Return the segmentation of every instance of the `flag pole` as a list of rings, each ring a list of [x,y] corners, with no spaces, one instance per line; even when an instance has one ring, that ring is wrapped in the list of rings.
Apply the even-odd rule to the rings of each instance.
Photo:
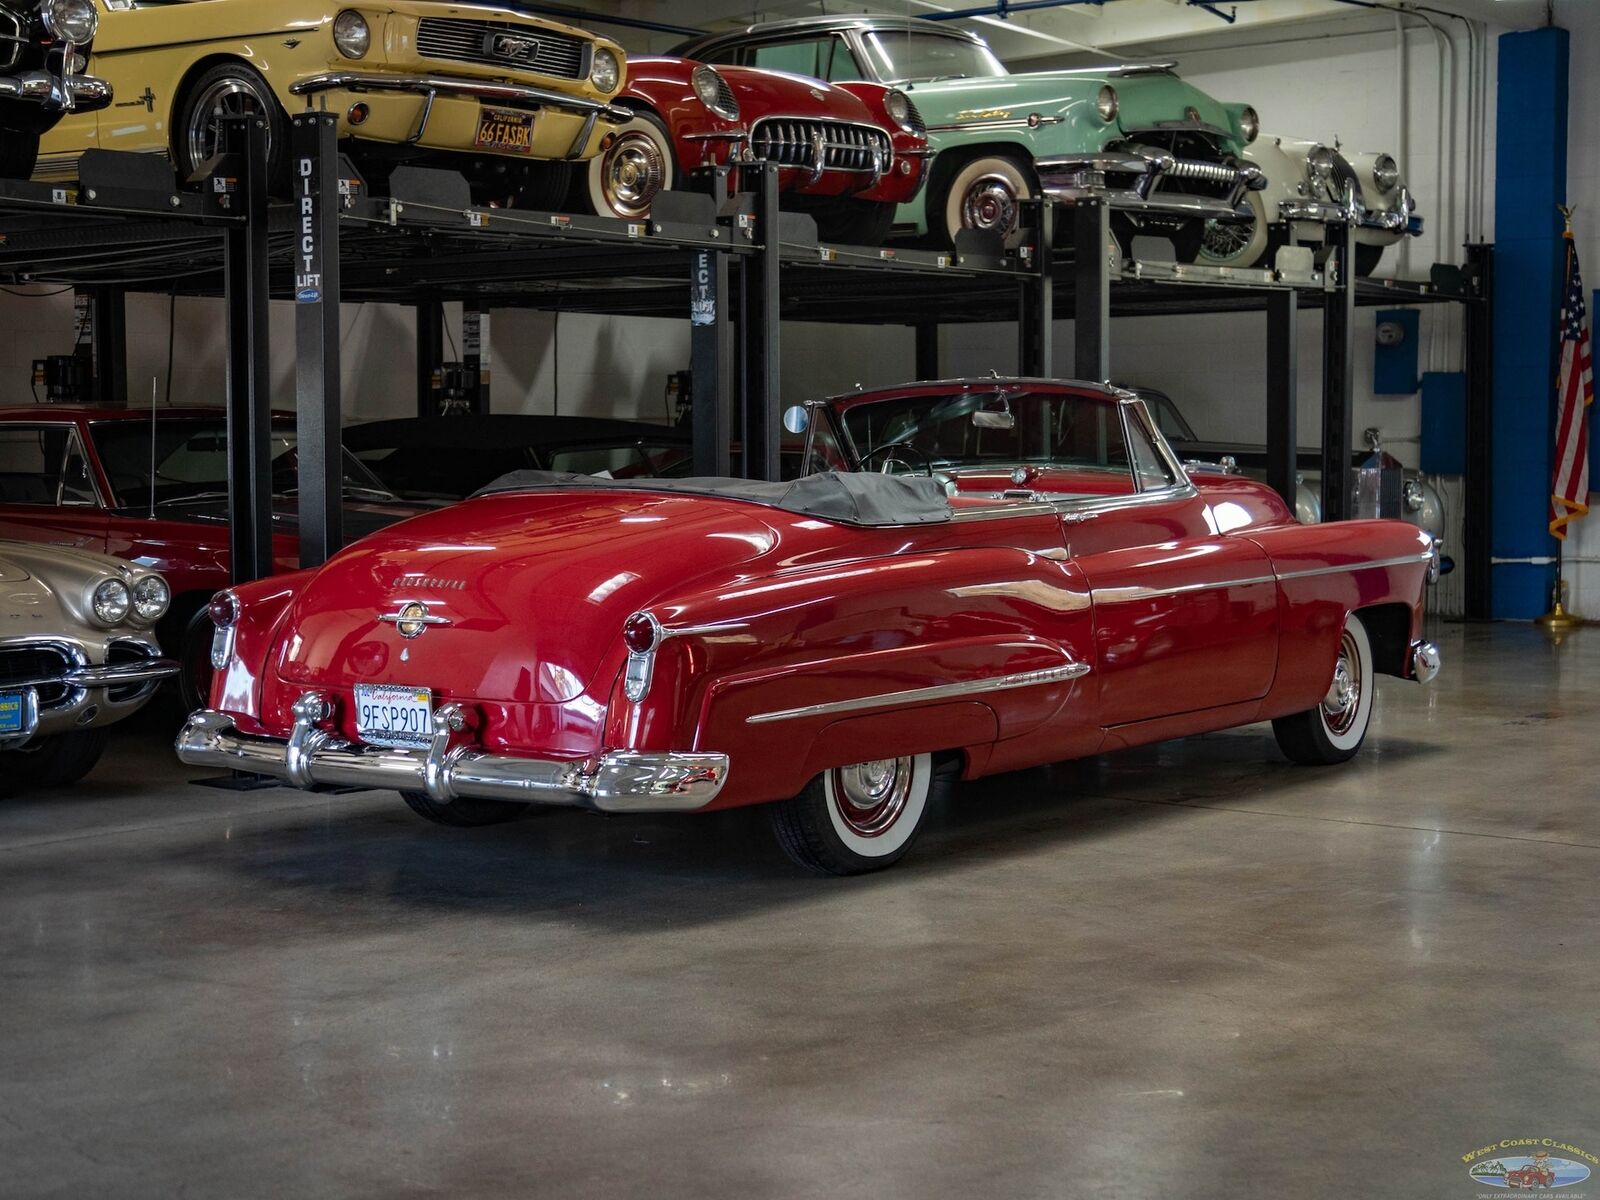
[[[1563,562],[1565,539],[1564,530],[1557,541],[1556,559],[1557,577],[1553,590],[1551,610],[1536,618],[1535,623],[1548,634],[1558,637],[1565,635],[1585,623],[1581,617],[1567,610],[1565,603],[1568,585],[1565,579]],[[1564,222],[1563,236],[1566,258],[1564,279],[1570,275],[1573,246],[1572,214],[1575,206],[1557,205]]]

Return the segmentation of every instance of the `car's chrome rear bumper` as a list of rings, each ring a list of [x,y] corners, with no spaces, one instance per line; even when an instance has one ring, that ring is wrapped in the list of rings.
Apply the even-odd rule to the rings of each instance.
[[[429,749],[391,749],[352,743],[322,728],[332,716],[331,705],[319,694],[307,693],[295,704],[296,722],[289,739],[242,734],[231,717],[211,710],[192,714],[175,743],[179,759],[189,764],[265,775],[299,788],[348,787],[423,792],[440,805],[464,798],[590,808],[608,812],[682,812],[703,808],[718,795],[726,779],[729,761],[724,754],[609,752],[592,767],[583,761],[552,761],[497,754],[450,742],[466,726],[462,709],[445,704],[434,713],[434,734]]]

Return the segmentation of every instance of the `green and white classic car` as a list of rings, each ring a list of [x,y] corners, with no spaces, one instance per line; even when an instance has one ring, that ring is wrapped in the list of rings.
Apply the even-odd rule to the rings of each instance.
[[[1422,232],[1423,221],[1394,156],[1386,153],[1355,152],[1313,141],[1264,135],[1245,154],[1265,177],[1265,187],[1248,195],[1249,221],[1212,222],[1208,226],[1199,262],[1230,267],[1274,266],[1277,250],[1286,244],[1309,245],[1319,261],[1323,258],[1328,225],[1354,223],[1355,232],[1355,265],[1358,276],[1372,275],[1387,247]]]
[[[767,23],[696,38],[673,52],[702,61],[788,71],[832,81],[863,79],[892,84],[915,96],[935,155],[927,187],[899,212],[896,224],[948,244],[963,227],[996,230],[1012,248],[1019,243],[1019,199],[1043,195],[1064,203],[1100,196],[1113,206],[1113,229],[1124,247],[1139,233],[1170,239],[1181,262],[1197,258],[1208,221],[1252,220],[1246,196],[1263,183],[1260,171],[1244,158],[1245,147],[1258,135],[1258,116],[1248,105],[1221,103],[1176,76],[1172,62],[1011,74],[981,38],[933,20],[855,14]]]

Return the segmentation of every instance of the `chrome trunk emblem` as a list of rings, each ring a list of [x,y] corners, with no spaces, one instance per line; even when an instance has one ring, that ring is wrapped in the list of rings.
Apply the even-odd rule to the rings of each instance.
[[[402,637],[408,640],[418,638],[429,626],[453,624],[447,617],[431,615],[427,605],[421,602],[413,601],[403,603],[395,613],[379,615],[378,621],[394,624]]]

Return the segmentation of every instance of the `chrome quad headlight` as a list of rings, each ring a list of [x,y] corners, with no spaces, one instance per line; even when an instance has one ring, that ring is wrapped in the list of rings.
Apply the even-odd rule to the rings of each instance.
[[[1257,140],[1260,134],[1260,123],[1258,114],[1252,107],[1247,105],[1242,110],[1240,117],[1241,131],[1246,144],[1252,144]]]
[[[740,111],[736,97],[724,77],[711,66],[699,65],[692,73],[691,82],[696,95],[709,110],[727,120],[738,120]]]
[[[167,613],[171,599],[170,589],[164,578],[158,575],[147,575],[137,580],[132,589],[132,610],[134,618],[141,624],[153,625]]]
[[[102,581],[93,590],[89,598],[89,610],[95,623],[106,628],[116,627],[127,620],[132,609],[133,598],[129,588],[122,580],[113,578]]]
[[[93,0],[45,0],[40,9],[41,18],[46,29],[52,36],[61,41],[81,45],[92,41],[98,29],[98,15]]]
[[[597,47],[594,53],[589,80],[601,92],[610,93],[616,90],[620,85],[622,77],[621,63],[617,55],[608,48]]]
[[[346,10],[339,13],[334,22],[333,35],[336,47],[343,56],[352,59],[363,59],[371,48],[371,30],[368,22],[361,13],[351,10]]]
[[[1110,85],[1103,85],[1099,90],[1096,101],[1096,111],[1100,118],[1107,123],[1114,121],[1118,113],[1120,105],[1119,97],[1115,88]]]

